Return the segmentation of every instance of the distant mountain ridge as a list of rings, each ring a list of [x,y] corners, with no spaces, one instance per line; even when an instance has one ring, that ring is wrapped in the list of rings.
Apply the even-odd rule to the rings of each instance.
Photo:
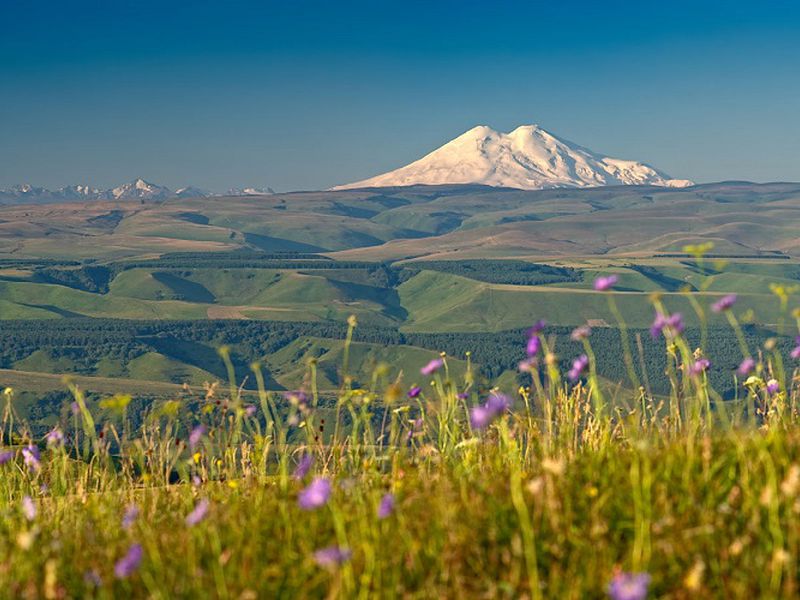
[[[694,183],[684,179],[674,179],[662,171],[641,162],[614,158],[602,155],[550,133],[537,125],[524,125],[508,133],[499,132],[487,126],[477,126],[409,165],[368,179],[334,187],[333,190],[417,185],[474,184],[532,190],[565,187],[590,187],[614,185],[654,185],[674,187],[686,187]]]
[[[53,203],[71,201],[88,201],[99,200],[114,201],[137,200],[163,200],[171,198],[198,198],[216,196],[236,196],[267,195],[275,193],[271,188],[233,188],[222,194],[215,194],[203,189],[191,186],[183,187],[173,191],[164,186],[148,182],[140,177],[130,182],[108,189],[95,188],[87,185],[72,185],[53,190],[28,184],[17,185],[7,189],[0,189],[0,203],[27,204]]]

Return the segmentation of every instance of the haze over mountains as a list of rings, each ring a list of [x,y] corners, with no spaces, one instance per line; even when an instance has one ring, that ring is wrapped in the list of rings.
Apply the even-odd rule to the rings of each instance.
[[[487,126],[477,126],[420,159],[406,166],[372,178],[331,188],[335,190],[380,187],[392,187],[416,185],[475,184],[531,190],[567,187],[592,187],[614,185],[651,185],[681,187],[692,185],[691,181],[673,178],[664,172],[641,162],[614,158],[602,155],[557,136],[536,125],[524,125],[508,133],[498,132]]]
[[[72,185],[53,190],[28,184],[18,185],[8,189],[0,190],[0,202],[13,204],[40,203],[56,203],[60,202],[104,200],[110,201],[121,200],[164,200],[170,198],[198,198],[216,196],[236,196],[265,195],[275,193],[271,188],[233,188],[222,194],[217,194],[192,186],[183,187],[173,191],[164,186],[148,182],[140,178],[112,188],[102,189],[86,185]]]

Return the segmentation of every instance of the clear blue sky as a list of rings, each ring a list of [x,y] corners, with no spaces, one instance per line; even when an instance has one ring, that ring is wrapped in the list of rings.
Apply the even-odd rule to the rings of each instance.
[[[107,187],[139,176],[173,187],[190,184],[221,191],[235,185],[271,186],[280,190],[321,188],[370,176],[405,164],[479,123],[506,130],[530,122],[602,153],[649,162],[675,176],[704,181],[727,179],[800,180],[800,8],[796,2],[553,2],[454,1],[280,2],[105,0],[1,0],[0,11],[0,188],[24,181],[52,187],[81,182]]]

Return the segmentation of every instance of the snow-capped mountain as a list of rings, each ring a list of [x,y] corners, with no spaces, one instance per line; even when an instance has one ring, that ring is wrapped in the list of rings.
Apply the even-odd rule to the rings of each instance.
[[[6,190],[0,189],[0,203],[24,204],[28,203],[35,204],[77,201],[94,201],[98,200],[113,201],[138,200],[162,200],[170,198],[195,198],[212,196],[210,192],[191,186],[180,188],[173,192],[169,188],[138,178],[128,183],[108,189],[100,189],[85,185],[75,185],[67,186],[54,190],[32,186],[28,184],[18,185]]]
[[[402,168],[368,179],[331,188],[337,190],[358,188],[448,184],[476,184],[532,190],[561,187],[588,187],[614,185],[654,185],[680,187],[692,185],[691,181],[674,179],[662,171],[640,162],[607,157],[551,134],[537,125],[525,125],[508,133],[498,132],[486,126],[475,127],[418,160]]]
[[[227,191],[224,195],[229,196],[241,196],[264,195],[271,195],[275,193],[273,189],[268,187],[266,188],[247,187],[243,188],[232,188]]]
[[[74,201],[88,201],[163,200],[171,198],[199,198],[217,196],[253,196],[270,195],[276,193],[270,188],[261,188],[249,187],[232,189],[223,194],[217,194],[192,186],[181,187],[174,191],[166,187],[138,178],[130,182],[110,189],[100,189],[84,185],[74,185],[52,190],[27,184],[14,186],[8,189],[0,189],[0,203],[11,204],[38,204]]]
[[[209,191],[199,188],[192,186],[188,186],[177,189],[174,193],[174,197],[181,198],[196,198],[207,197],[212,195]]]
[[[113,200],[144,199],[164,199],[173,196],[172,192],[166,187],[150,183],[140,178],[133,181],[111,189],[102,194],[106,199]]]

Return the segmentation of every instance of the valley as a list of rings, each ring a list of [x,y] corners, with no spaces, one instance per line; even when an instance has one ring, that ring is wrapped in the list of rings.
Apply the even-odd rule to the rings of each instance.
[[[215,349],[233,343],[236,378],[252,386],[251,360],[262,363],[270,390],[293,389],[307,385],[307,361],[318,360],[320,389],[336,389],[341,374],[328,365],[340,364],[347,319],[353,314],[359,323],[353,359],[356,372],[365,379],[379,363],[390,365],[390,377],[409,379],[440,350],[452,351],[452,367],[459,370],[468,350],[488,384],[524,382],[516,368],[524,329],[538,318],[566,331],[588,322],[597,334],[618,331],[617,308],[626,326],[645,335],[653,318],[652,295],[657,293],[669,310],[683,313],[689,329],[709,327],[727,337],[724,347],[737,347],[725,318],[707,309],[724,294],[737,293],[739,321],[756,337],[779,334],[785,326],[775,284],[791,296],[800,287],[800,259],[795,232],[800,224],[800,185],[725,183],[686,188],[619,187],[525,191],[468,185],[281,194],[241,197],[67,203],[0,207],[3,249],[0,258],[0,327],[56,336],[51,344],[36,340],[0,359],[1,368],[28,374],[77,376],[151,382],[154,390],[162,384],[201,386],[229,377]],[[114,338],[120,330],[131,330],[100,353],[81,350],[88,329]],[[238,323],[249,328],[261,322],[276,340],[235,333]],[[594,291],[592,281],[612,274],[619,278],[613,292]],[[685,247],[710,242],[703,256],[693,256]],[[611,366],[611,382],[622,383],[626,374]],[[728,372],[719,367],[719,382],[725,392]]]

